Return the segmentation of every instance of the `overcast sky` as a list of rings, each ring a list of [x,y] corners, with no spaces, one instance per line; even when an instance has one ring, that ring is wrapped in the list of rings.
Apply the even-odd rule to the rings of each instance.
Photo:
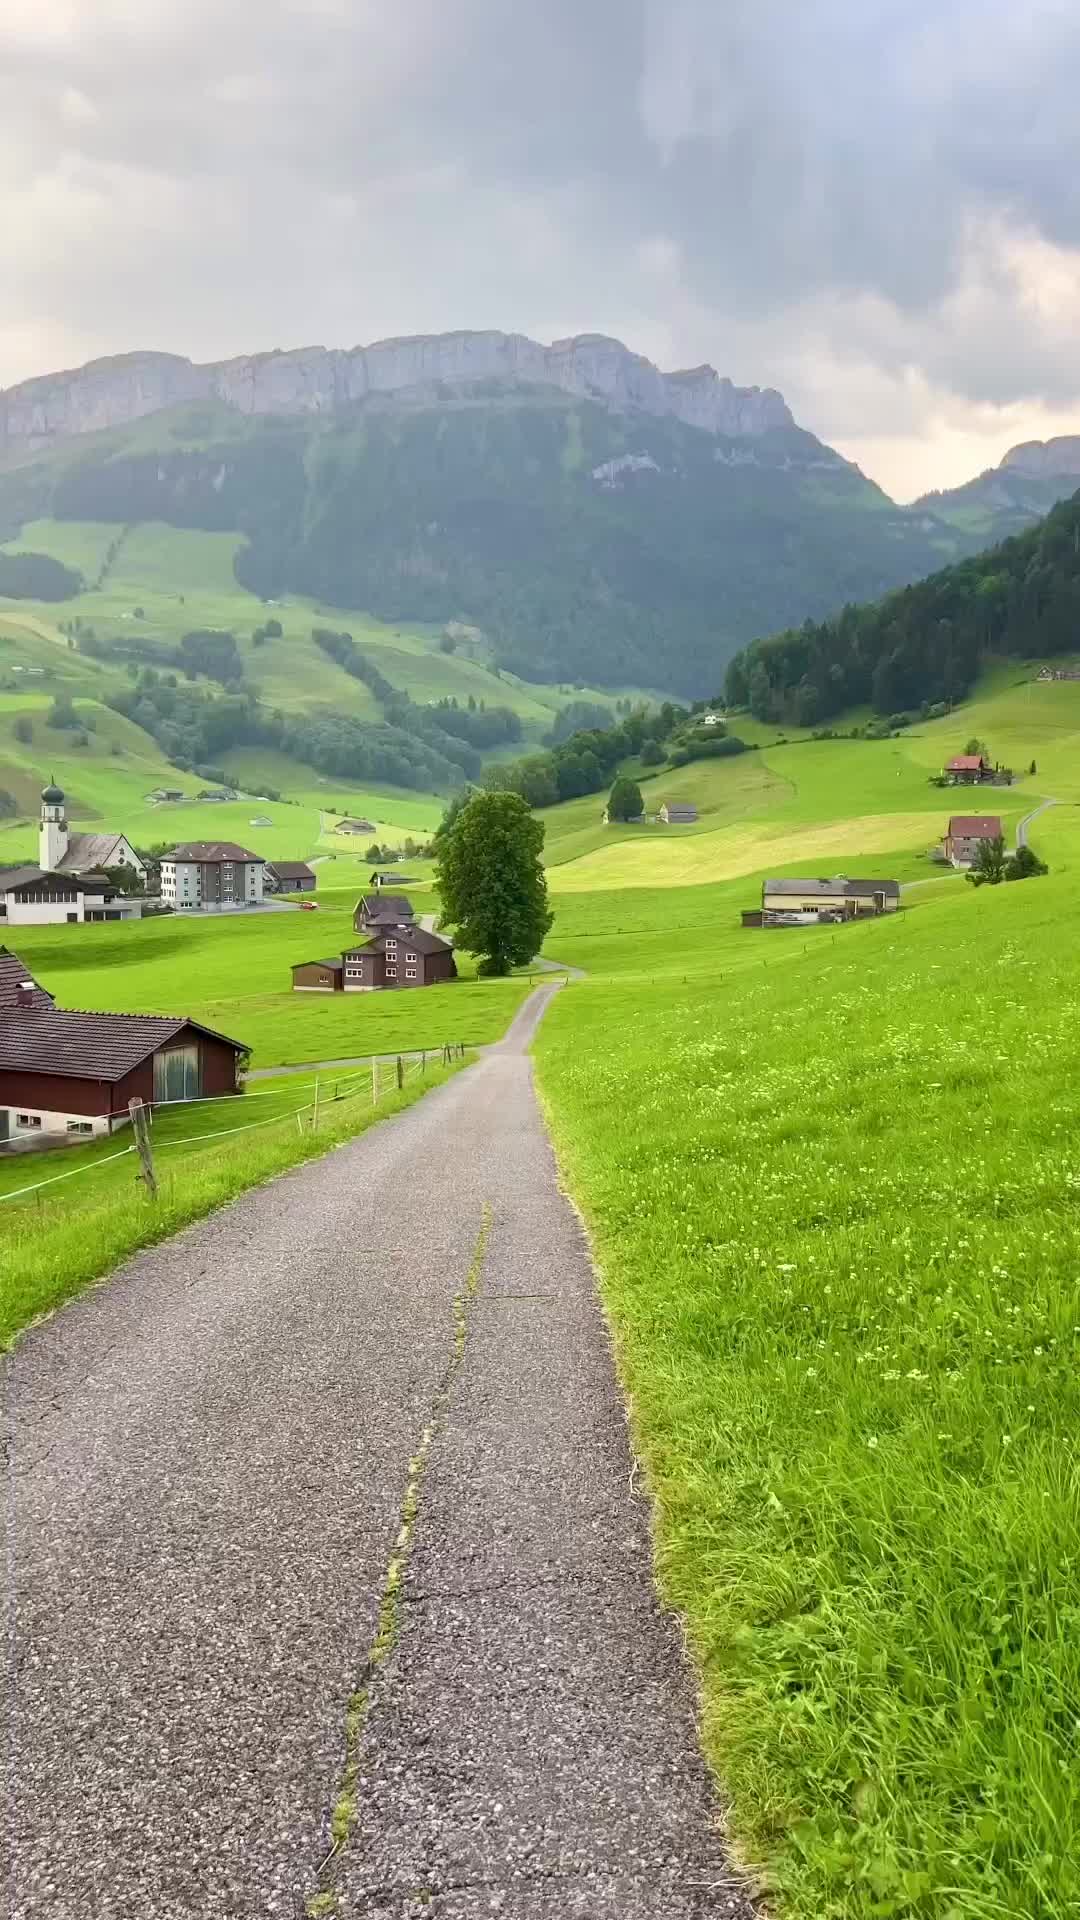
[[[205,359],[276,346],[360,344],[385,335],[490,325],[546,339],[584,330],[610,332],[668,367],[709,362],[740,383],[780,386],[798,418],[900,497],[969,477],[1018,440],[1080,429],[1080,4],[1075,0],[254,0],[0,0],[0,384],[132,347],[169,349]]]

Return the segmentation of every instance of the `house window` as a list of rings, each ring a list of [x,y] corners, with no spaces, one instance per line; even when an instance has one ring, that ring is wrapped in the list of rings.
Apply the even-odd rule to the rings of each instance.
[[[28,1129],[40,1129],[42,1125],[42,1119],[39,1114],[35,1115],[20,1113],[16,1116],[17,1126]]]
[[[92,1135],[94,1130],[92,1121],[84,1121],[68,1120],[66,1130],[68,1134],[79,1135]]]
[[[392,952],[396,953],[396,948],[397,944],[395,939],[387,938],[386,943],[386,948],[388,953]]]
[[[409,962],[415,963],[417,956],[413,953],[406,952],[405,957],[406,961]]]
[[[386,978],[396,978],[397,972],[397,967],[388,965],[386,968]]]
[[[415,980],[417,977],[417,970],[415,967],[411,968],[406,967],[405,974],[406,979],[410,979]]]

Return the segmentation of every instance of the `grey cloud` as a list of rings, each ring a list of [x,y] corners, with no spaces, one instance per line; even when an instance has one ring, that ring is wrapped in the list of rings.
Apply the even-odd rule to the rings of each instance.
[[[999,403],[1031,394],[1065,402],[1080,391],[1069,326],[1025,307],[1023,280],[994,254],[997,235],[1039,235],[1070,256],[1080,245],[1080,13],[1042,0],[570,0],[512,7],[500,0],[337,0],[291,5],[284,0],[99,0],[93,9],[39,0],[0,19],[0,184],[7,266],[0,298],[0,384],[40,369],[25,363],[27,328],[64,326],[87,353],[156,344],[207,356],[320,338],[332,343],[459,325],[606,328],[677,361],[709,357],[736,378],[769,383],[793,367],[818,431],[829,433],[813,366],[832,382],[847,353],[886,369],[911,365],[950,394]],[[867,324],[867,302],[888,312],[884,324]],[[19,342],[17,363],[4,363],[4,340]]]

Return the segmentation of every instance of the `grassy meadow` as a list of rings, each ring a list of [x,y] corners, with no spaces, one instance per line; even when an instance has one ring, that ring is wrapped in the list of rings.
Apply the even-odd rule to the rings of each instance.
[[[528,980],[477,980],[471,956],[459,954],[459,981],[417,992],[328,995],[292,992],[290,968],[296,961],[337,955],[353,939],[352,912],[359,888],[321,894],[318,912],[286,911],[261,914],[166,916],[141,922],[82,926],[30,926],[6,929],[5,940],[64,1007],[101,1011],[186,1014],[250,1046],[256,1068],[442,1046],[449,1043],[482,1044],[498,1039],[528,988]],[[415,890],[415,905],[423,913],[425,895]]]
[[[703,1734],[742,1850],[788,1920],[906,1915],[928,1920],[1064,1919],[1080,1910],[1076,1752],[1080,1674],[1075,1622],[1080,1520],[1076,1437],[1080,1412],[1080,1183],[1074,1150],[1080,1097],[1080,905],[1066,873],[981,892],[956,882],[912,894],[902,915],[855,928],[770,934],[736,929],[734,886],[559,896],[550,950],[590,968],[590,978],[557,999],[537,1039],[539,1076],[564,1174],[590,1225],[640,1453],[658,1506],[658,1568],[666,1597],[685,1617],[703,1688]]]

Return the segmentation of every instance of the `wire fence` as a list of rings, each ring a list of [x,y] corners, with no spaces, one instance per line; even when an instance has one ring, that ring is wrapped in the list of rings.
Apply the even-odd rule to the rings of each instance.
[[[413,1078],[426,1076],[429,1065],[449,1065],[466,1055],[465,1043],[451,1043],[414,1055],[371,1060],[370,1072],[332,1076],[314,1075],[313,1099],[265,1118],[203,1133],[155,1141],[151,1129],[155,1111],[236,1101],[237,1094],[225,1094],[182,1101],[129,1102],[128,1117],[134,1136],[130,1144],[110,1154],[0,1194],[0,1204],[39,1193],[63,1181],[93,1173],[135,1153],[142,1163],[141,1179],[151,1197],[157,1198],[155,1156],[295,1121],[299,1133],[317,1133],[321,1114],[349,1100],[367,1096],[376,1108],[386,1096],[403,1089]],[[281,1097],[274,1088],[240,1096],[244,1099]]]

